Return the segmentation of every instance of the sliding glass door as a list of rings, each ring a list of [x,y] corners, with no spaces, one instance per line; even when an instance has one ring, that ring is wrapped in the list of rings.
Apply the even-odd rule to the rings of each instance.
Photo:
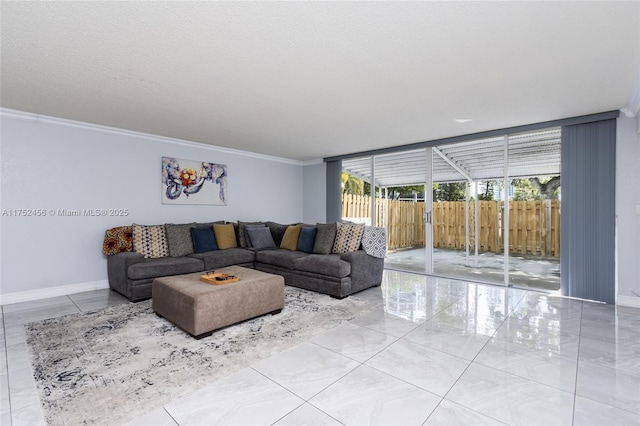
[[[393,153],[343,160],[343,219],[383,226],[387,229],[389,253],[384,265],[388,268],[502,285],[512,285],[552,290],[559,290],[560,128],[467,141]]]

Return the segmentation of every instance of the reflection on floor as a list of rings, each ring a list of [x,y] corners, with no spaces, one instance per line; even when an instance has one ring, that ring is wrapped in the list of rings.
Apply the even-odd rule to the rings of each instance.
[[[555,297],[541,293],[385,270],[383,287],[370,289],[360,295],[378,301],[379,308],[221,380],[130,422],[135,425],[193,425],[197,424],[292,425],[308,424],[347,425],[372,424],[395,425],[513,424],[544,425],[639,425],[640,417],[640,310]],[[30,425],[42,422],[22,330],[22,323],[127,301],[112,293],[102,291],[3,307],[2,364],[2,425]]]
[[[461,250],[433,249],[433,256],[434,274],[449,277],[474,281],[500,284],[504,283],[504,255],[487,252],[479,254],[476,265],[474,253],[470,253],[469,261],[467,261],[466,252]],[[560,266],[558,258],[547,258],[532,256],[511,256],[509,260],[510,284],[516,286],[555,291],[560,289]],[[425,255],[424,248],[391,251],[385,261],[385,268],[410,272],[425,273]]]

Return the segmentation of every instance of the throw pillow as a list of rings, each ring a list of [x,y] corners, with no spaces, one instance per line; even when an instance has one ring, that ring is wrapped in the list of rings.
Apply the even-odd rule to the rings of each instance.
[[[220,250],[237,247],[237,243],[233,224],[214,224],[213,226],[215,238],[217,245]]]
[[[257,225],[264,226],[266,225],[262,222],[247,222],[239,221],[237,222],[238,230],[238,244],[239,246],[244,248],[248,247],[247,241],[246,238],[246,229],[248,225]]]
[[[317,227],[317,231],[314,244],[313,251],[314,254],[330,254],[333,248],[337,232],[336,223],[326,224],[321,224],[319,223],[315,226]]]
[[[300,231],[300,232],[297,244],[297,251],[308,253],[312,253],[315,241],[317,230],[316,226],[310,227],[303,226]]]
[[[337,254],[341,254],[356,251],[360,248],[365,225],[364,224],[346,223],[337,222],[336,225],[337,229],[336,236],[332,252]]]
[[[197,222],[190,226],[192,227],[196,227],[199,228],[210,227],[212,228],[214,224],[224,224],[227,222],[223,221],[217,221],[213,222],[207,222],[205,223]]]
[[[274,242],[269,227],[248,227],[247,230],[248,236],[252,247],[258,249],[272,248],[276,247],[275,242]]]
[[[386,255],[387,245],[386,229],[381,227],[365,226],[365,227],[362,239],[362,245],[365,252],[370,255],[377,258],[385,258]]]
[[[280,247],[288,250],[295,251],[297,247],[297,244],[301,228],[301,225],[290,225],[285,232]]]
[[[149,226],[133,224],[133,247],[134,251],[141,254],[146,258],[159,258],[168,256],[168,248],[165,228],[164,225],[153,225]]]
[[[132,226],[121,226],[106,230],[103,243],[103,254],[108,256],[123,252],[131,252],[133,249],[133,230]]]
[[[245,227],[244,231],[246,243],[246,248],[250,248],[254,247],[249,236],[248,231],[249,229],[254,228],[264,228],[268,229],[265,224],[246,224]]]
[[[192,239],[191,228],[195,226],[194,222],[189,224],[165,224],[169,254],[172,257],[179,257],[194,253],[194,248]]]
[[[283,237],[288,225],[286,225],[268,221],[269,222],[265,222],[271,231],[272,236],[276,245],[276,246],[280,246]]]
[[[218,248],[214,234],[213,227],[204,227],[200,228],[192,227],[190,230],[193,242],[193,250],[197,253],[201,253],[216,250],[218,250]]]

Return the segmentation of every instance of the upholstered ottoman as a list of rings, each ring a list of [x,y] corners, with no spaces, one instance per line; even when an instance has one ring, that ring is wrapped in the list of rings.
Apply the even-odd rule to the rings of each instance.
[[[284,308],[284,277],[237,266],[233,266],[215,270],[215,271],[238,276],[239,282],[217,285],[213,285],[200,281],[201,272],[190,274],[156,278],[152,285],[152,306],[156,314],[170,321],[198,339],[211,335],[214,330],[268,313],[277,314]]]

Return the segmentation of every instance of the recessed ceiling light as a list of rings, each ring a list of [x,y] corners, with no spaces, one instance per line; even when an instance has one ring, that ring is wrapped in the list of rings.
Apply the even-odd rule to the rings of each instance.
[[[458,123],[465,123],[473,121],[472,119],[464,119],[460,118],[462,119],[456,119],[454,120]]]

